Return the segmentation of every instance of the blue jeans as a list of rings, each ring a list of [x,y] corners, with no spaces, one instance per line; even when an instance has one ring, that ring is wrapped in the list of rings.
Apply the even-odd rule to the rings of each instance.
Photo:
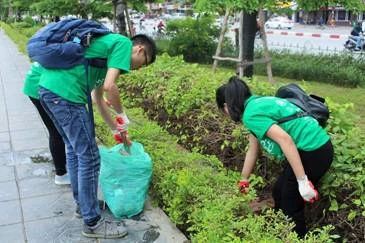
[[[94,137],[88,112],[85,105],[71,102],[61,97],[46,89],[41,88],[39,92],[41,104],[44,108],[52,120],[55,126],[61,135],[66,146],[66,162],[71,181],[71,185],[74,199],[80,207],[81,212],[85,225],[94,222],[100,217],[100,211],[97,198],[98,178],[100,167],[100,157],[97,145]]]

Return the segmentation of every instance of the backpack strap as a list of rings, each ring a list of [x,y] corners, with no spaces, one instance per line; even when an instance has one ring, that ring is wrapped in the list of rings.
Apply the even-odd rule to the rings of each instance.
[[[310,116],[311,115],[307,112],[302,111],[304,112],[299,112],[295,114],[282,118],[278,120],[277,119],[278,124],[280,124],[294,119],[299,118],[306,116]]]
[[[95,136],[95,132],[94,119],[93,111],[91,94],[92,88],[90,88],[89,81],[89,70],[90,66],[100,68],[106,68],[107,66],[107,59],[105,58],[91,58],[89,59],[85,59],[84,66],[85,66],[86,84],[86,91],[88,106],[89,117],[90,119],[92,131],[92,136],[96,137]]]

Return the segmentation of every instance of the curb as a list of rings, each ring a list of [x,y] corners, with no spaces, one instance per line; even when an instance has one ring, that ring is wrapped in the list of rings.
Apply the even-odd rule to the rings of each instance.
[[[290,36],[303,37],[322,38],[337,39],[346,38],[347,40],[348,36],[348,35],[333,34],[327,33],[321,34],[323,33],[317,33],[299,32],[283,31],[279,31],[269,30],[271,31],[266,31],[266,34],[269,35],[279,35]]]

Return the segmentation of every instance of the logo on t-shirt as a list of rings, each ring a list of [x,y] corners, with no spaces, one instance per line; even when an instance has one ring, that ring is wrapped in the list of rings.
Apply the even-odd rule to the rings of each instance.
[[[103,84],[104,82],[104,78],[99,78],[101,79],[97,79],[95,83],[96,88],[97,87]]]

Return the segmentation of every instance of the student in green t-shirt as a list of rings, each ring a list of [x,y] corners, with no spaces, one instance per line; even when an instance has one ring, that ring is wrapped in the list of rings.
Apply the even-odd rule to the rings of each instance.
[[[279,159],[284,159],[288,162],[281,173],[274,186],[273,195],[276,209],[282,209],[284,213],[291,217],[294,221],[296,225],[294,229],[302,238],[306,232],[304,213],[304,201],[312,203],[318,199],[318,193],[314,187],[329,168],[333,159],[334,153],[330,137],[314,118],[307,116],[294,119],[278,124],[279,119],[296,114],[302,110],[285,99],[274,97],[265,97],[252,95],[251,91],[244,81],[236,77],[231,77],[228,82],[217,89],[216,94],[217,105],[222,112],[236,122],[242,122],[246,129],[250,132],[249,139],[249,147],[244,162],[242,173],[242,179],[239,183],[239,188],[242,193],[247,193],[249,186],[249,177],[253,169],[262,147],[268,153]]]
[[[55,167],[56,172],[54,182],[58,185],[66,185],[70,184],[70,179],[66,169],[66,162],[65,145],[63,141],[61,136],[54,125],[52,121],[42,106],[39,100],[39,93],[38,95],[39,88],[38,83],[43,70],[43,68],[38,62],[34,62],[31,67],[26,76],[24,82],[24,88],[23,90],[24,94],[28,96],[33,104],[36,108],[42,120],[48,131],[49,135],[49,147],[51,154]]]
[[[156,57],[156,47],[154,41],[145,35],[139,34],[130,39],[119,34],[113,33],[94,38],[85,52],[85,58],[102,58],[107,59],[107,68],[102,68],[90,66],[88,71],[89,75],[86,79],[86,72],[84,64],[67,69],[43,69],[39,82],[39,98],[41,103],[65,142],[66,148],[66,157],[68,172],[70,176],[73,196],[77,205],[75,215],[83,218],[83,227],[82,234],[87,237],[100,238],[117,238],[124,237],[127,233],[126,228],[121,224],[110,222],[101,216],[97,195],[99,168],[100,170],[100,157],[89,115],[86,107],[87,101],[87,93],[93,90],[93,99],[102,117],[113,132],[117,143],[122,141],[120,134],[126,134],[129,120],[123,109],[120,99],[120,93],[116,82],[120,75],[153,63]],[[109,110],[111,107],[117,115],[114,120]],[[110,104],[109,106],[104,99],[104,93]]]

